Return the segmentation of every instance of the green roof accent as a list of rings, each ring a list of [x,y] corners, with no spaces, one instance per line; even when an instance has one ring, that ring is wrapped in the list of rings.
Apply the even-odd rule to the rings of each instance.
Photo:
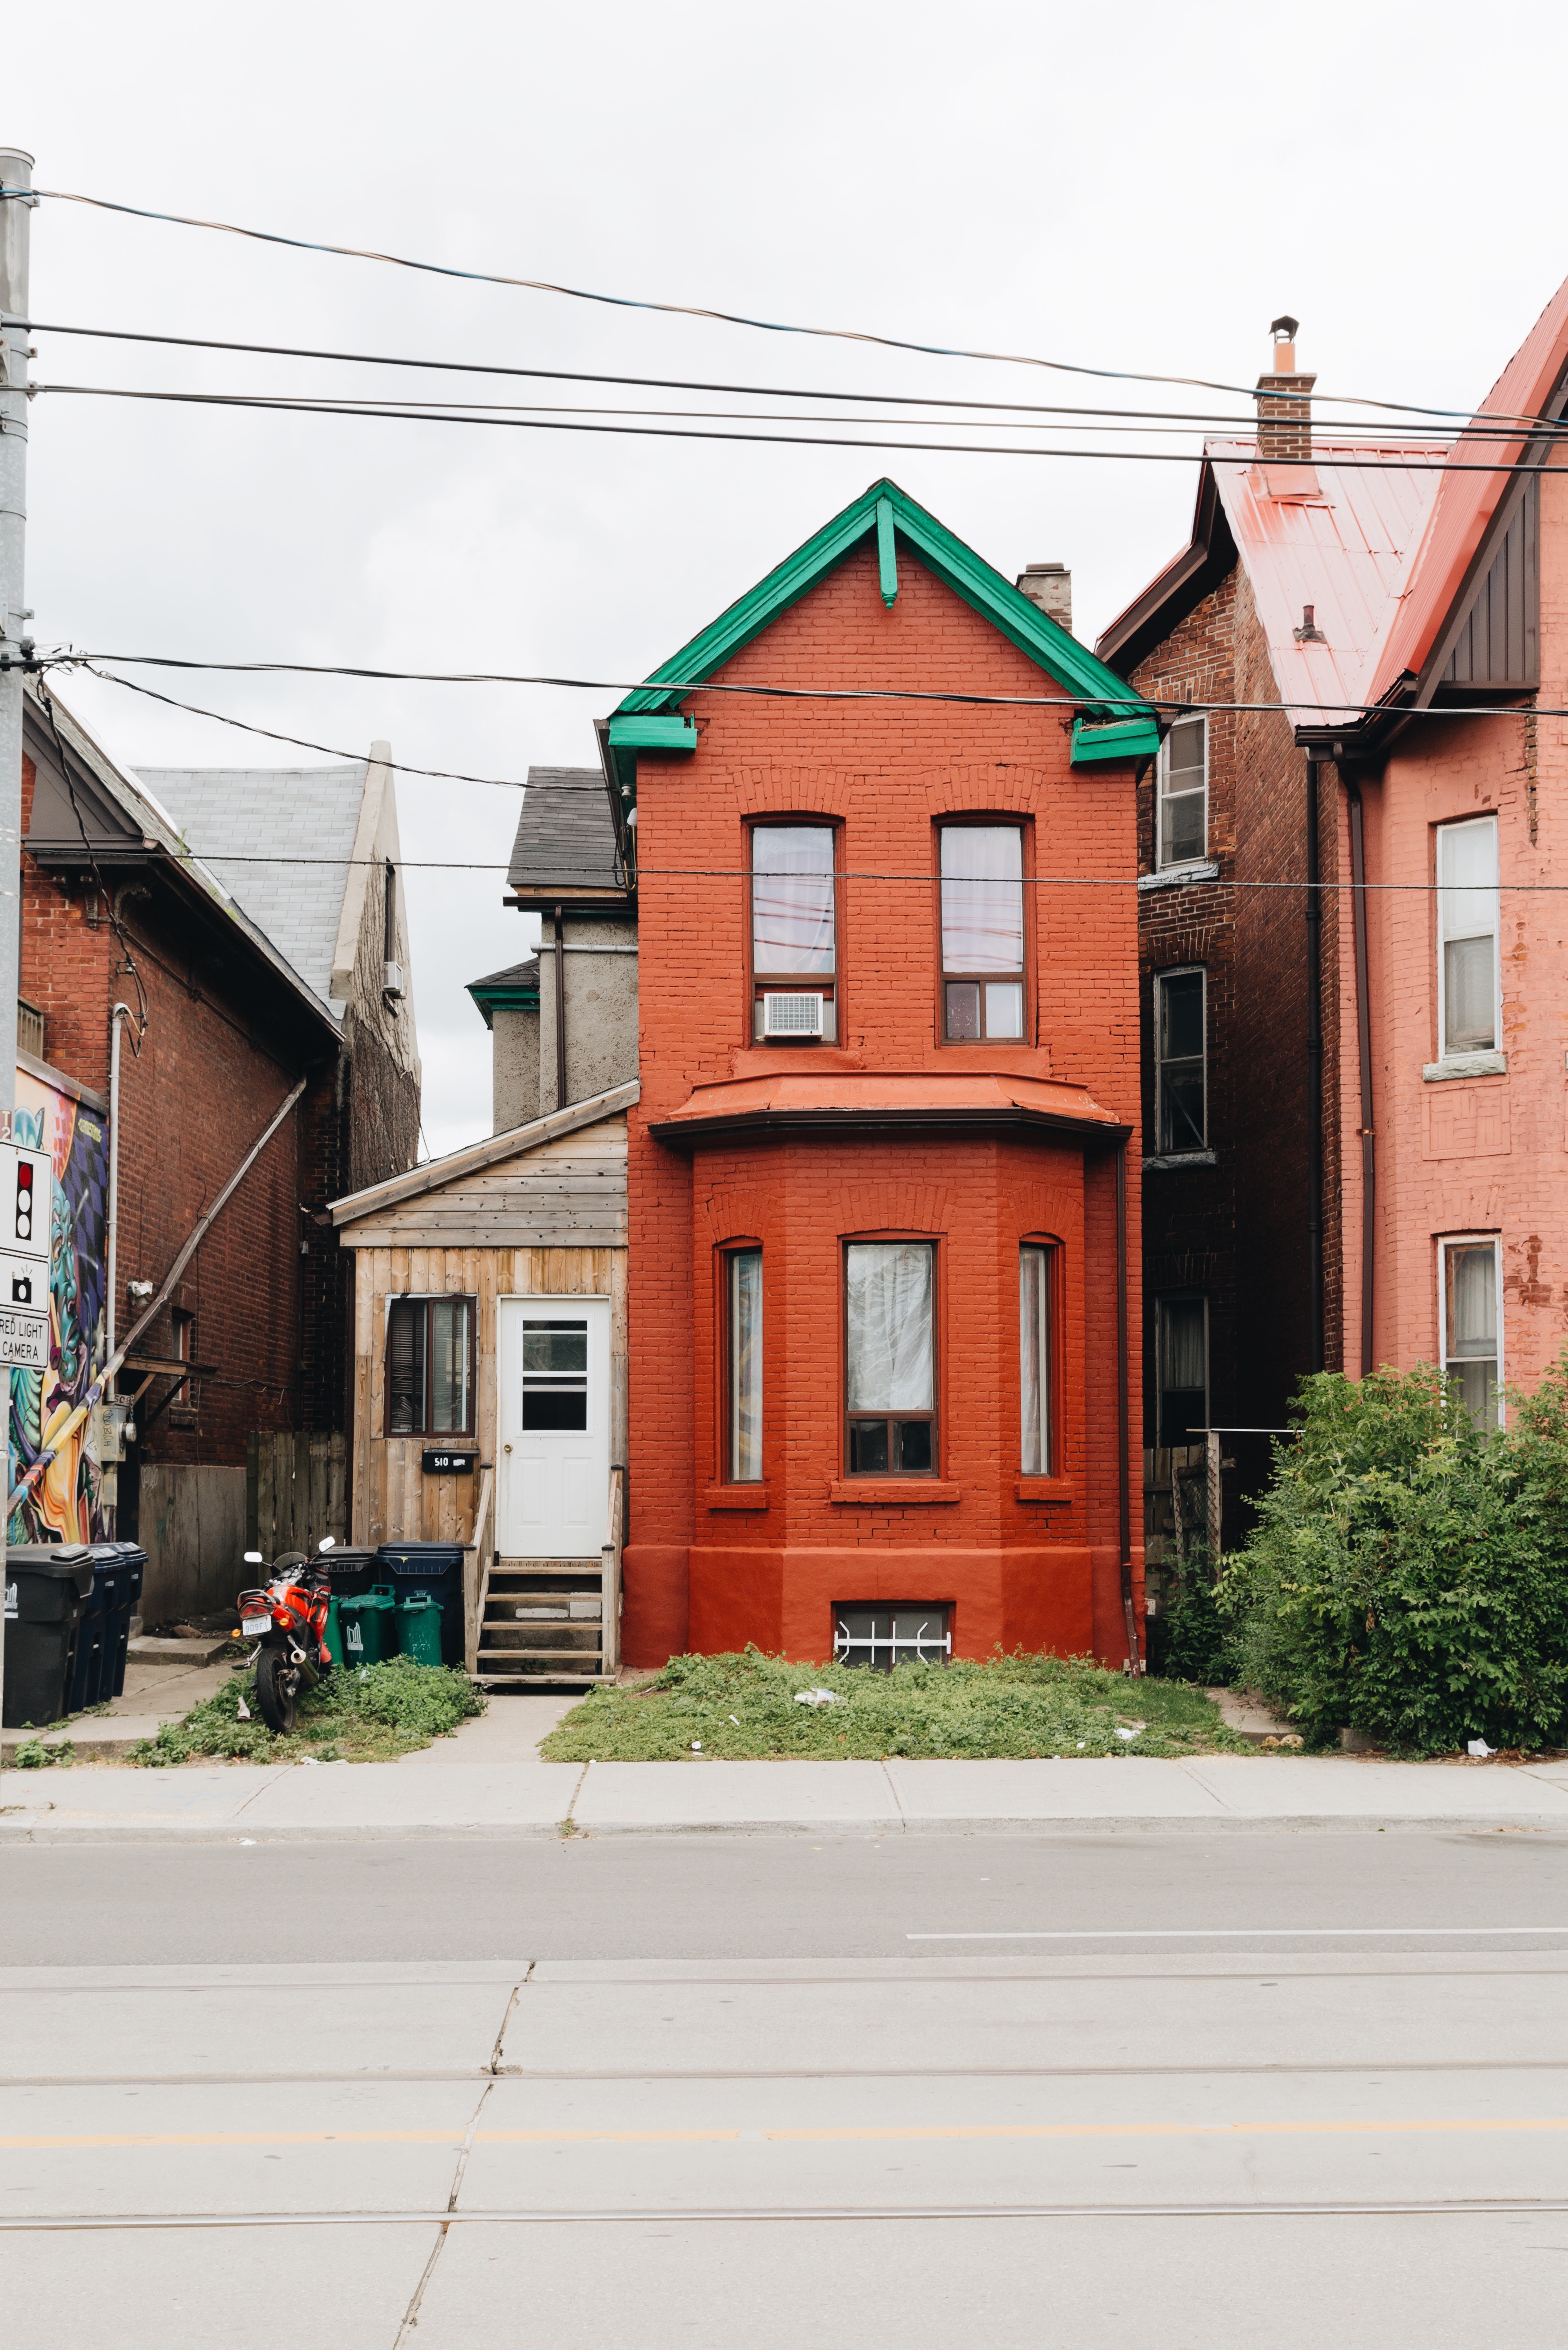
[[[1111,750],[1108,735],[1087,754],[1093,760],[1142,755],[1143,733],[1154,729],[1153,710],[1118,676],[888,478],[874,484],[625,698],[610,721],[610,755],[618,781],[628,796],[636,792],[635,747],[617,732],[627,719],[676,715],[686,695],[751,642],[851,554],[868,535],[876,534],[881,594],[889,605],[897,596],[897,534],[934,574],[1063,687],[1065,696],[1081,703],[1081,717],[1102,721],[1128,718],[1141,732]],[[1083,764],[1075,730],[1075,762]]]
[[[1089,723],[1081,718],[1075,723],[1072,758],[1075,766],[1133,758],[1141,759],[1157,755],[1160,745],[1158,724],[1152,712],[1147,716],[1123,717],[1107,723]]]
[[[612,750],[639,749],[686,752],[696,750],[698,736],[695,719],[682,714],[617,716],[609,721],[609,740]]]
[[[499,972],[468,984],[466,990],[483,1016],[487,1029],[493,1029],[495,1009],[537,1011],[539,1007],[537,965],[535,962],[531,981],[524,981],[517,975],[526,965],[514,967],[514,971]]]

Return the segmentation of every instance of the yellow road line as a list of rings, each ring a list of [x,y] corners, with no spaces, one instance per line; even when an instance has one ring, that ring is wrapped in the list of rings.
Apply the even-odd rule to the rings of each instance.
[[[763,2129],[754,2134],[768,2142],[809,2144],[927,2141],[1012,2141],[1123,2138],[1557,2133],[1568,2130],[1568,2116],[1294,2121],[1215,2121],[861,2126]],[[205,2148],[320,2145],[460,2147],[467,2135],[462,2128],[267,2132],[0,2136],[0,2151],[109,2150],[164,2147]],[[663,2129],[479,2129],[472,2143],[492,2146],[581,2144],[656,2145],[734,2143],[746,2134],[738,2128]]]

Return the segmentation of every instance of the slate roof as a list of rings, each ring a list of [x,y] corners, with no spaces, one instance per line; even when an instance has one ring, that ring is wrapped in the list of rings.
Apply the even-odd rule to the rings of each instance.
[[[468,983],[467,991],[489,1029],[493,1029],[494,1007],[527,1008],[538,1005],[539,958],[535,953],[514,964]],[[528,998],[527,1003],[519,1003],[519,998]]]
[[[139,770],[140,779],[171,814],[186,842],[338,1020],[344,1008],[329,999],[333,956],[366,780],[366,764],[327,767],[255,770],[160,768]],[[260,861],[275,858],[326,860],[299,863]]]
[[[554,887],[575,889],[623,889],[626,879],[617,861],[615,831],[601,769],[531,766],[509,867],[509,886],[535,893]]]

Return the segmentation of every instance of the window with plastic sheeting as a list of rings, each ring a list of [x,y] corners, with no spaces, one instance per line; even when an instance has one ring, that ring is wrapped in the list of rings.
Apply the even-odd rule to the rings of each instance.
[[[1020,1250],[1021,1471],[1025,1476],[1049,1476],[1056,1473],[1053,1426],[1054,1377],[1053,1361],[1055,1268],[1058,1253],[1054,1243],[1024,1243]]]
[[[389,1436],[420,1435],[466,1436],[473,1434],[476,1319],[474,1299],[463,1296],[396,1297],[389,1302],[385,1361],[385,1433]]]
[[[946,824],[940,831],[941,1034],[948,1042],[1023,1040],[1025,1033],[1024,944],[1025,940],[1023,833],[1019,826]]]
[[[1158,762],[1158,814],[1157,864],[1160,868],[1203,860],[1207,856],[1208,776],[1207,773],[1208,720],[1202,715],[1184,719],[1172,725],[1159,751]]]
[[[725,1472],[728,1482],[742,1483],[762,1480],[763,1392],[763,1254],[760,1249],[730,1250],[723,1262],[726,1312],[727,1455]]]
[[[928,1241],[847,1243],[845,1253],[846,1309],[846,1462],[848,1475],[934,1475],[938,1465],[936,1392],[935,1244]]]
[[[1439,1243],[1441,1347],[1444,1371],[1457,1388],[1462,1406],[1476,1427],[1493,1430],[1501,1424],[1502,1318],[1500,1246],[1495,1235],[1446,1239]]]
[[[1498,827],[1495,816],[1439,827],[1438,833],[1438,992],[1440,1051],[1445,1055],[1496,1050],[1501,1045],[1500,904]]]

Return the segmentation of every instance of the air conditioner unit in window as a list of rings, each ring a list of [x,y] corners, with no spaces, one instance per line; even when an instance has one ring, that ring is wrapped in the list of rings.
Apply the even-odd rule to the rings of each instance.
[[[789,1037],[821,1037],[824,1032],[824,996],[820,993],[768,993],[763,995],[763,1035],[768,1038]]]

